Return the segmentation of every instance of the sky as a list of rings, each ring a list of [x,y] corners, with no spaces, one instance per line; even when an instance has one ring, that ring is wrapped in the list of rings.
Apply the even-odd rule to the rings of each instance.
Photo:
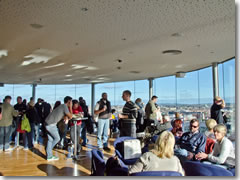
[[[158,96],[158,104],[203,104],[212,103],[213,94],[212,69],[213,68],[209,67],[200,70],[187,73],[184,78],[177,78],[174,76],[163,77],[154,79],[153,84],[153,94]],[[146,104],[149,98],[149,85],[148,80],[140,80],[134,81],[95,84],[95,102],[100,99],[103,92],[108,92],[108,99],[111,101],[112,105],[124,105],[125,103],[122,99],[122,92],[125,90],[129,90],[133,93],[131,98],[134,102],[136,98],[142,98],[143,102]],[[70,85],[38,85],[36,88],[36,98],[41,97],[52,104],[56,101],[59,100],[63,102],[63,98],[67,95],[69,95],[75,99],[81,96],[86,100],[87,104],[91,104],[91,84],[81,84],[77,85],[74,84]],[[235,102],[235,59],[231,60],[219,65],[219,95],[224,98],[226,102],[233,103]],[[12,104],[15,104],[17,96],[21,96],[28,101],[32,95],[32,85],[19,85],[5,84],[4,87],[0,87],[0,97],[1,101],[7,95],[13,96]]]

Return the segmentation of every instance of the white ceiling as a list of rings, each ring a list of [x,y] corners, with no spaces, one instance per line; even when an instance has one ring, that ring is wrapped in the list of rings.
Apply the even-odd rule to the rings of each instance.
[[[47,84],[65,84],[120,81],[135,80],[165,76],[174,74],[180,71],[186,72],[208,66],[215,62],[220,62],[235,56],[235,2],[231,0],[40,0],[0,0],[0,83],[13,83],[30,84],[34,83]],[[183,51],[177,55],[163,54],[162,52],[170,49]],[[122,60],[121,64],[118,59]]]

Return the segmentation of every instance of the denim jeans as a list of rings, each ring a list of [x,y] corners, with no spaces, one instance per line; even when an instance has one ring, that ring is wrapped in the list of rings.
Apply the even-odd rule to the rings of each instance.
[[[34,127],[35,126],[34,123],[30,123],[31,129],[31,130],[32,131],[23,133],[23,136],[24,148],[32,148],[33,146],[33,141]]]
[[[46,150],[47,156],[47,158],[51,158],[53,156],[52,151],[55,145],[59,142],[60,138],[57,126],[55,125],[57,124],[50,124],[52,125],[47,125],[46,127],[48,139]]]
[[[0,150],[3,150],[4,147],[5,151],[7,149],[10,147],[9,143],[10,137],[12,130],[12,125],[5,127],[0,127]]]
[[[16,145],[17,131],[18,125],[20,122],[21,117],[17,116],[19,117],[15,117],[14,121],[13,119],[13,124],[12,129],[10,141],[15,141],[15,145]]]
[[[98,125],[97,140],[97,144],[99,148],[107,147],[108,145],[108,137],[109,123],[109,119],[98,119]],[[103,137],[103,142],[102,139],[102,135]]]
[[[36,124],[34,123],[33,129],[34,128],[32,132],[32,138],[34,143],[40,142],[39,141],[39,134],[40,124]]]
[[[188,151],[184,149],[178,148],[174,150],[174,153],[177,157],[178,155],[186,157],[188,156]]]
[[[80,130],[80,136],[83,140],[82,145],[86,145],[87,143],[87,139],[86,132],[87,134],[86,129],[86,125],[85,121],[82,121],[81,127]]]

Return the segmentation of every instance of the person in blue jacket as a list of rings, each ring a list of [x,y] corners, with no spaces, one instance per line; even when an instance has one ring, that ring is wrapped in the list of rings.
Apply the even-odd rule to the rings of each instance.
[[[177,142],[176,142],[174,151],[175,155],[179,157],[179,158],[182,163],[187,160],[196,160],[195,158],[195,154],[197,154],[200,152],[205,152],[206,140],[206,136],[202,133],[199,130],[199,121],[196,119],[192,119],[190,122],[190,130],[189,132],[185,132]]]

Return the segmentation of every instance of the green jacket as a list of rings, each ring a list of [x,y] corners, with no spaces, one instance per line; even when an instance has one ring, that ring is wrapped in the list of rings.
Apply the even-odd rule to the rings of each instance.
[[[15,118],[18,114],[19,113],[15,110],[14,109],[12,105],[8,103],[4,103],[1,105],[0,106],[2,109],[2,119],[0,121],[0,127],[6,127],[12,125],[13,117],[14,116]]]
[[[145,111],[147,120],[148,119],[157,120],[157,113],[153,111],[155,111],[157,109],[154,102],[151,100],[150,100],[146,106]]]

